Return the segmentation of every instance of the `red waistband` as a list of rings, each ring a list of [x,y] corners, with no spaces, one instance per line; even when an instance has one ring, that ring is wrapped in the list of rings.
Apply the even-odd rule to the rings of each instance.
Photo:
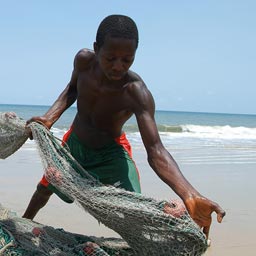
[[[127,152],[132,159],[132,151],[131,146],[127,138],[125,133],[122,133],[119,137],[115,138],[115,142],[122,146],[123,146],[123,147]],[[64,134],[62,141],[62,145],[64,145],[64,144],[68,139],[73,130],[73,126],[71,126],[69,130]]]
[[[123,146],[123,147],[127,152],[132,159],[132,151],[131,146],[127,138],[125,133],[122,133],[121,136],[120,136],[116,138],[115,139],[116,143],[117,143],[122,146]]]

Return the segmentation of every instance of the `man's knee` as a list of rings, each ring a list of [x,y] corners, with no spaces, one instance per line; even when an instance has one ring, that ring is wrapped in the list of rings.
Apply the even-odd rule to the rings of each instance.
[[[39,196],[42,198],[48,198],[54,193],[46,187],[40,183],[37,185],[37,189],[36,192],[38,195]]]

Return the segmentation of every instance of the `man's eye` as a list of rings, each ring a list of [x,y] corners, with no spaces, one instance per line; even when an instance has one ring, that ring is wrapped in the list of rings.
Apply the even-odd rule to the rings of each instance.
[[[127,59],[122,60],[126,63],[129,63],[133,60]]]

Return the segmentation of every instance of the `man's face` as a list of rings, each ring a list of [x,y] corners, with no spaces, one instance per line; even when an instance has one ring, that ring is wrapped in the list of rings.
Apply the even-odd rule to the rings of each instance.
[[[97,50],[96,54],[101,68],[103,72],[109,80],[120,80],[125,76],[133,62],[135,57],[136,47],[136,40],[134,39],[116,38],[107,36],[104,43],[101,48]]]

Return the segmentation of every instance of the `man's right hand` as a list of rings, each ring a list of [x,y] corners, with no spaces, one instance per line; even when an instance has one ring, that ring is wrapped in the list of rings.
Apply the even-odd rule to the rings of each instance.
[[[33,117],[28,120],[27,119],[26,125],[26,129],[28,129],[29,133],[29,137],[32,141],[33,139],[33,137],[32,132],[30,128],[28,126],[30,123],[35,122],[39,123],[43,125],[48,129],[50,129],[52,127],[53,123],[48,119],[44,116],[36,116],[34,117]]]

